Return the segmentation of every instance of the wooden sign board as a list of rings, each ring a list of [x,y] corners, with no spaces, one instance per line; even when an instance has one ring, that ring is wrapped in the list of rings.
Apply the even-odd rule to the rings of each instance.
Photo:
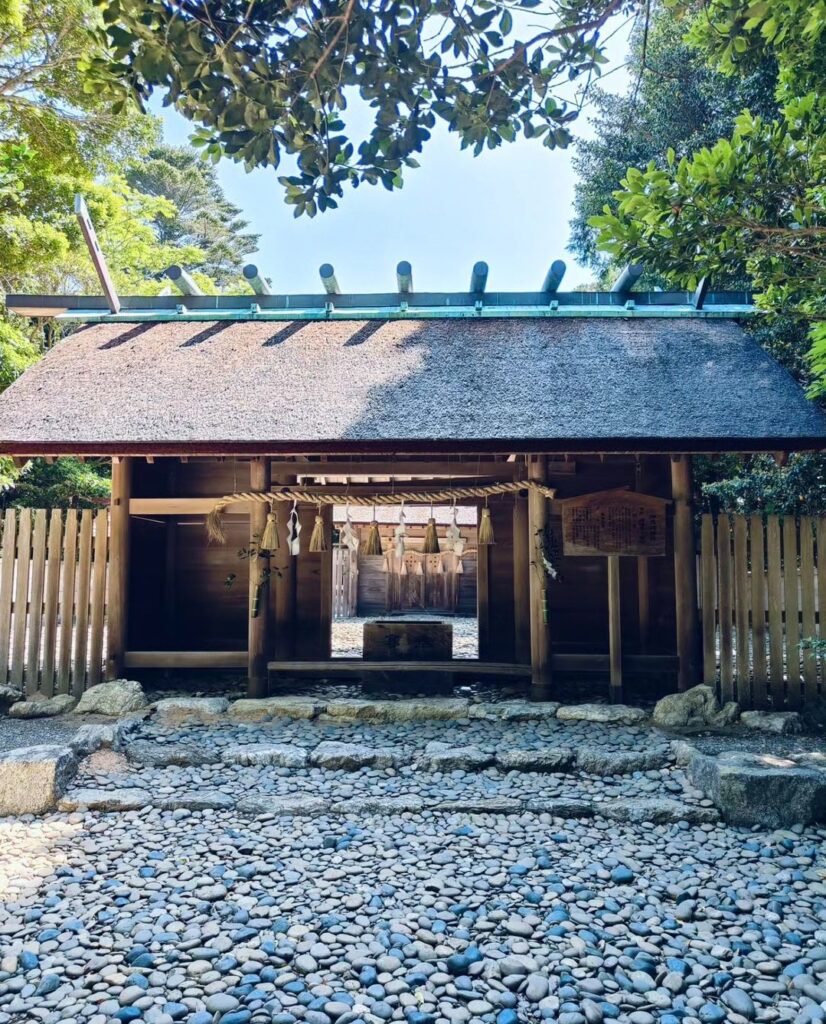
[[[665,499],[621,489],[594,493],[562,500],[563,552],[565,556],[660,556],[666,553],[666,527],[665,506],[670,503]]]

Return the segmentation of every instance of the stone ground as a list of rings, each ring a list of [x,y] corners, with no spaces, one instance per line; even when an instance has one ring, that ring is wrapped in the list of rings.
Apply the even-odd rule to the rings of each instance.
[[[154,1024],[346,1024],[404,1020],[408,1024],[512,1024],[545,1020],[566,1024],[703,1024],[826,1021],[826,828],[773,831],[727,827],[673,761],[669,737],[640,727],[544,719],[517,722],[467,719],[378,724],[280,720],[263,724],[160,727],[150,719],[126,730],[122,752],[100,751],[85,760],[66,797],[67,810],[35,819],[0,819],[0,1024],[106,1024],[132,1020]],[[551,750],[564,752],[552,774],[481,766],[496,758],[507,764]],[[325,761],[331,740],[350,744],[349,759]],[[120,801],[129,809],[113,812],[85,809],[84,801]],[[449,767],[468,747],[477,752],[478,766]],[[255,764],[242,751],[267,746],[271,763]],[[806,737],[774,737],[774,742],[803,743]]]

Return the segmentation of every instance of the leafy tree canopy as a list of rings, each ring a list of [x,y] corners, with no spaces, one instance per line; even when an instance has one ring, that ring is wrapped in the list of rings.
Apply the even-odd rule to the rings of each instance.
[[[194,141],[215,158],[226,155],[251,167],[280,167],[285,156],[295,158],[296,172],[279,178],[297,215],[334,207],[347,184],[380,183],[390,189],[401,185],[403,168],[417,166],[416,159],[440,120],[476,153],[521,136],[540,139],[548,147],[567,145],[578,108],[569,83],[586,84],[604,64],[601,33],[612,19],[638,11],[638,0],[481,0],[459,5],[450,0],[315,0],[300,4],[268,0],[100,0],[112,58],[98,56],[91,63],[104,80],[117,81],[142,102],[158,87],[176,108],[198,126]]]
[[[248,222],[242,218],[240,209],[227,200],[218,181],[214,165],[201,157],[197,151],[187,146],[156,145],[127,162],[124,172],[127,183],[143,196],[162,197],[168,201],[166,207],[159,207],[152,221],[157,240],[166,246],[193,247],[201,253],[198,261],[188,261],[189,270],[197,270],[211,278],[220,289],[239,277],[246,258],[257,249],[259,235],[247,232]]]
[[[826,393],[826,92],[826,7],[789,0],[744,6],[731,0],[711,0],[689,26],[688,38],[719,69],[729,74],[752,73],[757,63],[772,54],[779,68],[777,95],[781,113],[774,119],[745,109],[737,118],[732,135],[682,158],[671,148],[666,151],[664,165],[652,160],[645,169],[629,168],[614,197],[616,205],[590,221],[599,231],[599,241],[617,260],[647,263],[672,281],[691,288],[705,274],[723,280],[733,265],[744,267],[757,293],[757,301],[765,310],[811,323],[812,394]]]
[[[725,74],[709,66],[706,56],[685,42],[685,24],[669,6],[655,5],[649,21],[634,28],[626,68],[630,85],[624,95],[611,94],[598,86],[588,96],[594,137],[577,139],[572,163],[578,174],[569,248],[581,262],[593,268],[604,282],[617,272],[617,260],[598,246],[598,231],[589,220],[602,213],[606,205],[615,210],[614,193],[629,167],[644,167],[652,160],[658,168],[666,168],[666,147],[670,145],[679,159],[730,134],[739,113],[747,108],[767,119],[777,115],[779,108],[775,95],[777,83],[776,63],[769,54],[743,75]],[[744,268],[732,266],[726,270],[726,280],[715,279],[715,285],[745,287]],[[647,267],[643,284],[660,287],[668,282],[655,266]]]

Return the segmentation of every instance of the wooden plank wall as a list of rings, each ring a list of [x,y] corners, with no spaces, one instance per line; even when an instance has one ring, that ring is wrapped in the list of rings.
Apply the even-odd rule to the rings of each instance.
[[[795,708],[826,693],[826,660],[800,643],[809,639],[826,640],[826,518],[703,515],[701,526],[700,578],[704,682],[720,685],[721,700],[736,700],[745,708]],[[824,555],[823,573],[819,571],[820,552]]]
[[[105,509],[99,511],[7,509],[3,518],[0,545],[0,682],[24,689],[26,695],[70,693],[78,697],[84,689],[101,681],[105,659],[106,605],[108,562],[109,514]]]

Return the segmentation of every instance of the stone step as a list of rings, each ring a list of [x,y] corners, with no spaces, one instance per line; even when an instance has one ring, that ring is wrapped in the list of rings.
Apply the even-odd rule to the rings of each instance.
[[[57,809],[64,811],[136,811],[148,808],[189,811],[230,810],[243,817],[338,816],[349,818],[365,815],[417,814],[427,811],[454,813],[507,815],[529,813],[565,819],[600,817],[618,821],[655,824],[685,822],[692,824],[712,824],[719,820],[718,814],[714,808],[663,797],[649,798],[616,798],[599,801],[545,797],[532,797],[525,799],[503,797],[444,800],[423,795],[349,797],[341,800],[305,794],[291,795],[266,794],[234,798],[223,792],[206,789],[163,797],[139,786],[121,789],[89,788],[72,788],[61,799]]]
[[[199,766],[220,764],[248,766],[270,766],[295,770],[315,767],[336,771],[359,771],[364,768],[395,768],[410,767],[423,772],[477,771],[492,768],[505,772],[546,773],[581,773],[598,776],[622,775],[662,769],[674,762],[669,750],[608,750],[598,747],[581,747],[575,750],[567,747],[511,748],[488,752],[475,745],[461,746],[439,741],[428,743],[423,750],[412,754],[395,748],[326,740],[310,748],[295,744],[263,741],[234,743],[221,748],[213,745],[190,742],[159,743],[150,739],[138,738],[124,744],[124,751],[130,763],[138,767]]]

